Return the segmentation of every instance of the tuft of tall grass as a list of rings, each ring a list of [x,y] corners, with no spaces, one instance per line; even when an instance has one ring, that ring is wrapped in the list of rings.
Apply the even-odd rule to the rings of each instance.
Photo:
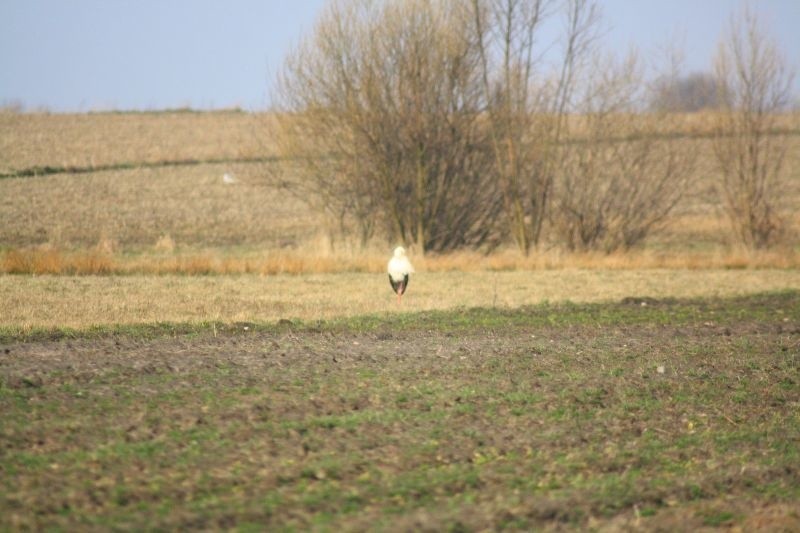
[[[175,242],[170,235],[166,234],[160,237],[156,242],[154,246],[154,250],[161,252],[167,252],[171,253],[175,251]]]

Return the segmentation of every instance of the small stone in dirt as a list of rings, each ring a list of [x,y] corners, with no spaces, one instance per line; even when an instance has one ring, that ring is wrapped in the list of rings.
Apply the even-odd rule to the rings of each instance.
[[[657,368],[657,373],[662,374],[666,373],[665,372],[665,366],[663,365],[659,365]]]

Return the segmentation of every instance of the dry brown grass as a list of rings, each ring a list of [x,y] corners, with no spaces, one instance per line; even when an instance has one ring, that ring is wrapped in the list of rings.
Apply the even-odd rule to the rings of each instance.
[[[677,115],[671,115],[667,121],[661,115],[644,115],[639,117],[641,120],[640,124],[647,126],[645,130],[659,135],[672,136],[687,136],[699,139],[707,139],[713,136],[717,127],[719,118],[711,110],[691,113],[681,113]],[[773,133],[781,133],[796,134],[800,133],[800,113],[794,112],[788,112],[777,117]],[[573,133],[578,139],[586,130],[586,118],[578,115],[572,115],[568,118]]]
[[[121,171],[107,171],[76,175],[62,174],[33,178],[7,178],[0,181],[0,244],[11,247],[38,246],[47,243],[62,249],[93,248],[102,238],[112,238],[124,251],[151,249],[167,234],[172,239],[175,247],[228,247],[257,246],[265,248],[280,248],[311,238],[318,230],[317,217],[302,203],[285,192],[263,186],[261,166],[256,164],[209,164],[183,167],[140,168]],[[225,186],[221,178],[226,172],[235,174],[239,183]]]
[[[37,166],[80,167],[127,163],[151,163],[175,160],[195,160],[245,158],[268,155],[263,138],[263,121],[269,119],[263,115],[237,112],[220,111],[216,112],[103,113],[91,114],[25,114],[0,112],[0,174]]]
[[[331,247],[320,238],[321,219],[303,203],[285,191],[264,185],[264,167],[259,164],[206,164],[187,167],[144,168],[77,175],[56,175],[34,178],[12,178],[0,180],[0,245],[9,248],[28,248],[46,244],[64,250],[91,249],[102,239],[111,240],[118,251],[167,253],[211,249],[212,255],[239,256],[242,249],[260,252],[292,250],[301,256],[326,255]],[[624,260],[656,266],[683,265],[687,262],[723,267],[734,254],[728,242],[728,225],[721,210],[715,207],[706,178],[676,211],[665,228],[648,240],[645,259]],[[787,244],[790,248],[800,243],[800,211],[792,207],[800,204],[800,140],[798,136],[797,153],[790,157],[791,181],[785,199],[787,211],[794,214],[787,221]],[[564,256],[549,252],[533,255],[531,261],[539,264],[565,264]],[[239,181],[236,185],[224,185],[222,175],[226,172],[233,172]],[[390,243],[376,243],[383,255],[391,247]],[[502,255],[492,263],[510,263],[509,257]],[[601,259],[604,264],[617,263],[618,258]],[[687,254],[697,255],[698,259],[686,259]],[[577,263],[586,264],[586,259],[578,258]]]
[[[118,264],[110,255],[101,251],[87,251],[66,253],[53,249],[40,249],[36,250],[10,250],[4,253],[0,265],[0,272],[11,274],[31,274],[88,275],[109,274],[117,272]]]
[[[108,253],[99,247],[91,250],[65,251],[44,247],[29,249],[11,249],[0,253],[0,273],[13,274],[95,275],[100,274],[131,275],[229,275],[248,274],[271,275],[287,274],[292,275],[345,273],[383,273],[387,257],[375,251],[359,255],[330,253],[321,255],[309,251],[275,250],[256,254],[237,256],[217,251],[186,253],[143,254],[134,256]],[[486,255],[468,252],[416,258],[414,262],[420,270],[427,272],[471,272],[528,271],[571,269],[601,270],[706,269],[800,269],[800,252],[792,249],[766,251],[690,252],[665,254],[645,250],[626,253],[607,254],[599,253],[566,253],[562,251],[550,251],[525,257],[513,250]]]
[[[102,247],[103,272],[160,274],[243,273],[274,274],[280,273],[381,272],[386,256],[394,243],[377,242],[366,250],[338,245],[334,250],[322,235],[322,219],[288,192],[265,185],[266,163],[218,163],[0,179],[0,257],[3,272],[92,273],[92,261]],[[173,113],[70,115],[18,115],[0,114],[0,166],[20,168],[30,164],[68,164],[252,155],[262,148],[256,131],[266,117],[241,113]],[[703,143],[701,174],[664,229],[651,237],[645,247],[623,255],[569,254],[545,244],[545,251],[523,258],[513,251],[501,251],[488,257],[467,253],[415,259],[427,271],[580,268],[797,268],[800,227],[800,136],[794,135],[786,166],[790,178],[783,208],[790,214],[785,229],[785,249],[755,254],[738,251],[729,243],[728,225],[713,193],[714,173],[710,143],[701,137],[694,142]],[[703,114],[685,117],[686,131],[702,134],[711,122]],[[226,186],[221,177],[225,172],[236,175],[238,183]],[[800,116],[785,117],[788,126],[800,124]],[[42,245],[59,252],[35,252]],[[89,265],[80,269],[79,258]]]
[[[16,113],[0,111],[0,174],[32,167],[87,167],[126,163],[156,163],[166,161],[250,158],[271,155],[265,125],[271,120],[268,114],[225,111],[211,112],[98,113],[78,114]],[[704,136],[712,134],[713,120],[708,113],[682,115],[680,133]],[[797,131],[800,123],[800,114],[782,116],[778,126],[787,131]]]
[[[800,287],[800,270],[666,270],[595,270],[563,269],[535,271],[420,272],[412,278],[409,291],[399,308],[384,274],[356,273],[260,276],[247,274],[226,276],[20,276],[0,275],[0,300],[3,304],[0,326],[24,330],[38,326],[83,328],[99,324],[132,324],[162,322],[196,322],[216,320],[232,323],[242,321],[275,321],[283,318],[313,320],[377,313],[382,314],[465,307],[492,306],[512,308],[524,305],[568,300],[578,302],[616,301],[629,296],[646,296],[655,298],[738,295]]]

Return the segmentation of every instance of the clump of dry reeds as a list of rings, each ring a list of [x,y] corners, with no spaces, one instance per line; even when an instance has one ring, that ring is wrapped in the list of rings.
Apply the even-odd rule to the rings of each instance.
[[[306,250],[271,251],[259,256],[242,257],[213,251],[126,256],[109,253],[99,246],[88,250],[64,251],[52,248],[11,249],[0,254],[0,274],[115,275],[225,275],[254,274],[266,276],[285,274],[296,275],[352,272],[367,273],[383,273],[388,257],[375,251],[362,254],[342,253],[319,254]],[[423,272],[460,272],[575,269],[591,270],[682,269],[688,270],[721,269],[800,268],[800,253],[794,249],[753,251],[739,250],[704,252],[663,253],[644,250],[610,254],[590,252],[578,253],[553,250],[524,256],[514,250],[502,251],[487,255],[471,252],[461,252],[412,258],[417,270]]]
[[[75,252],[63,252],[56,249],[46,248],[42,249],[13,249],[5,252],[0,261],[0,272],[10,274],[25,274],[84,275],[103,275],[119,273],[119,264],[113,256],[98,249]]]

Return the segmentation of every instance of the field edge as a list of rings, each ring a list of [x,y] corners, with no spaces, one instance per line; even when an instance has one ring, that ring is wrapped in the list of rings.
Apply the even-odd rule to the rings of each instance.
[[[392,313],[372,313],[332,319],[281,319],[270,321],[197,321],[91,325],[85,328],[51,327],[0,326],[0,344],[122,337],[149,340],[166,337],[231,336],[261,333],[320,333],[324,332],[362,334],[370,332],[428,330],[456,333],[476,329],[523,327],[635,324],[677,325],[698,322],[720,325],[738,321],[800,320],[800,289],[786,289],[734,296],[678,298],[627,297],[616,301],[577,303],[567,300],[557,303],[547,302],[516,307],[477,307]]]

